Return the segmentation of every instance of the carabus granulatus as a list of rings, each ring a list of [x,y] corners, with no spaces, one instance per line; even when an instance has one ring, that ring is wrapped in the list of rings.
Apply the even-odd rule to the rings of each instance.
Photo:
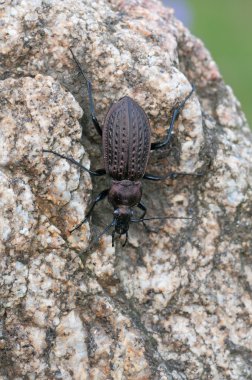
[[[86,77],[78,60],[70,49],[74,60],[87,83],[90,111],[93,124],[97,131],[102,137],[104,168],[93,171],[86,168],[71,157],[49,150],[42,150],[45,152],[52,153],[69,161],[88,173],[92,176],[97,176],[108,175],[113,179],[110,188],[103,190],[94,200],[90,209],[85,217],[71,232],[80,227],[90,216],[96,204],[107,197],[110,204],[114,207],[113,220],[96,239],[96,241],[113,226],[114,228],[112,235],[112,246],[114,246],[115,232],[120,236],[126,234],[125,245],[128,239],[128,232],[130,223],[143,222],[147,220],[172,218],[177,219],[192,219],[190,218],[162,217],[145,218],[146,208],[141,201],[142,193],[142,188],[141,179],[154,180],[154,181],[163,180],[169,178],[173,179],[178,176],[189,175],[202,175],[199,173],[181,173],[170,172],[163,176],[154,175],[145,172],[151,150],[156,150],[166,146],[170,141],[175,121],[186,102],[190,98],[194,91],[194,86],[182,102],[173,111],[171,121],[164,140],[159,142],[151,143],[151,136],[150,125],[147,116],[139,104],[128,96],[125,96],[111,106],[107,113],[102,129],[95,114],[91,83]],[[137,206],[143,212],[140,218],[133,218],[133,207]]]

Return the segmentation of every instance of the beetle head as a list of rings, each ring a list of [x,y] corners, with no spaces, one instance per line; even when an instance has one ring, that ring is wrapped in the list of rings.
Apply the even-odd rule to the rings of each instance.
[[[119,235],[126,234],[129,228],[129,224],[131,220],[133,213],[132,209],[126,206],[120,206],[114,210],[115,230],[115,232],[119,234]]]

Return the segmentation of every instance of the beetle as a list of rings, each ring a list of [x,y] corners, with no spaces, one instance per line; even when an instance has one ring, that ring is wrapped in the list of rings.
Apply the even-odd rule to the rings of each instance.
[[[144,179],[156,181],[169,178],[173,179],[178,176],[191,175],[201,175],[200,173],[170,172],[163,176],[146,173],[146,169],[151,150],[156,150],[168,145],[171,139],[175,121],[186,103],[192,95],[194,91],[194,86],[185,98],[173,111],[171,121],[163,141],[151,143],[151,135],[150,124],[147,116],[141,106],[129,96],[124,96],[111,106],[108,111],[103,124],[103,128],[100,126],[95,113],[92,91],[92,85],[84,73],[80,64],[71,48],[70,50],[73,58],[80,72],[84,78],[87,84],[90,112],[93,124],[96,130],[102,138],[104,169],[90,170],[83,166],[71,157],[59,153],[52,150],[43,149],[43,152],[52,153],[57,156],[67,160],[93,176],[109,175],[112,179],[110,188],[103,190],[95,199],[85,217],[75,228],[70,231],[71,233],[87,221],[97,203],[106,198],[114,209],[112,221],[97,238],[96,241],[113,226],[112,239],[112,246],[114,246],[115,234],[122,235],[126,235],[124,247],[128,239],[128,232],[130,223],[144,222],[145,220],[175,218],[176,219],[193,219],[191,218],[161,217],[145,218],[147,209],[141,201],[142,193],[142,187],[141,180]],[[143,212],[140,218],[133,218],[133,207],[137,207]]]

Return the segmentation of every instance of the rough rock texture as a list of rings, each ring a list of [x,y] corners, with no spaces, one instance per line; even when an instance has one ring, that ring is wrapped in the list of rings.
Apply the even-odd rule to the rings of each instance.
[[[154,0],[21,1],[1,3],[0,40],[1,51],[0,118],[0,189],[1,276],[0,371],[1,379],[160,379],[164,380],[209,379],[252,379],[252,340],[251,199],[252,138],[239,105],[230,88],[224,84],[215,64],[201,42],[193,37],[173,16],[172,11]],[[70,155],[88,167],[90,157],[93,168],[102,167],[100,141],[90,121],[85,84],[79,76],[68,49],[71,45],[92,82],[98,119],[102,121],[111,103],[125,94],[134,97],[145,110],[151,122],[153,141],[164,136],[172,110],[190,91],[193,82],[198,90],[187,103],[177,123],[171,147],[152,154],[148,172],[164,174],[169,170],[194,172],[200,170],[205,172],[204,177],[186,177],[160,183],[144,182],[143,202],[148,208],[148,215],[193,216],[192,220],[172,220],[149,222],[149,233],[140,225],[131,226],[128,247],[122,248],[119,240],[112,249],[110,236],[104,236],[98,245],[90,247],[90,240],[112,220],[112,209],[105,203],[98,206],[91,225],[87,223],[71,235],[69,231],[83,218],[91,196],[91,181],[89,175],[64,160],[42,152],[42,147]],[[93,180],[95,194],[107,187],[110,179]]]

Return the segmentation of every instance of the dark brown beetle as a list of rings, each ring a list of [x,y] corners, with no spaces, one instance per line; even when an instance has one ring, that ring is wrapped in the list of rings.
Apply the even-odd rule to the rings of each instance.
[[[112,246],[114,246],[115,233],[120,235],[127,234],[123,245],[127,244],[129,225],[132,222],[143,222],[146,220],[157,219],[176,218],[170,217],[144,218],[146,211],[146,207],[141,203],[142,191],[141,179],[156,180],[154,181],[185,175],[200,175],[202,174],[180,173],[170,172],[164,176],[160,176],[149,174],[145,172],[151,150],[160,149],[169,143],[175,121],[186,102],[191,96],[194,90],[194,86],[188,95],[173,112],[172,119],[165,138],[162,142],[151,143],[151,134],[149,121],[144,111],[134,100],[127,96],[123,97],[117,102],[111,106],[106,116],[103,127],[101,128],[95,114],[91,83],[86,77],[82,69],[80,64],[70,48],[73,57],[80,71],[87,82],[90,110],[93,123],[98,133],[102,136],[103,156],[105,169],[100,169],[93,171],[86,168],[72,158],[50,150],[44,150],[42,151],[52,153],[73,163],[92,176],[101,176],[107,174],[112,178],[112,183],[110,188],[102,191],[96,198],[86,216],[71,232],[80,227],[90,216],[96,204],[106,197],[114,208],[114,215],[113,220],[97,238],[96,241],[113,226],[116,227],[112,233]],[[143,211],[142,216],[137,219],[133,218],[133,208],[135,206]]]

